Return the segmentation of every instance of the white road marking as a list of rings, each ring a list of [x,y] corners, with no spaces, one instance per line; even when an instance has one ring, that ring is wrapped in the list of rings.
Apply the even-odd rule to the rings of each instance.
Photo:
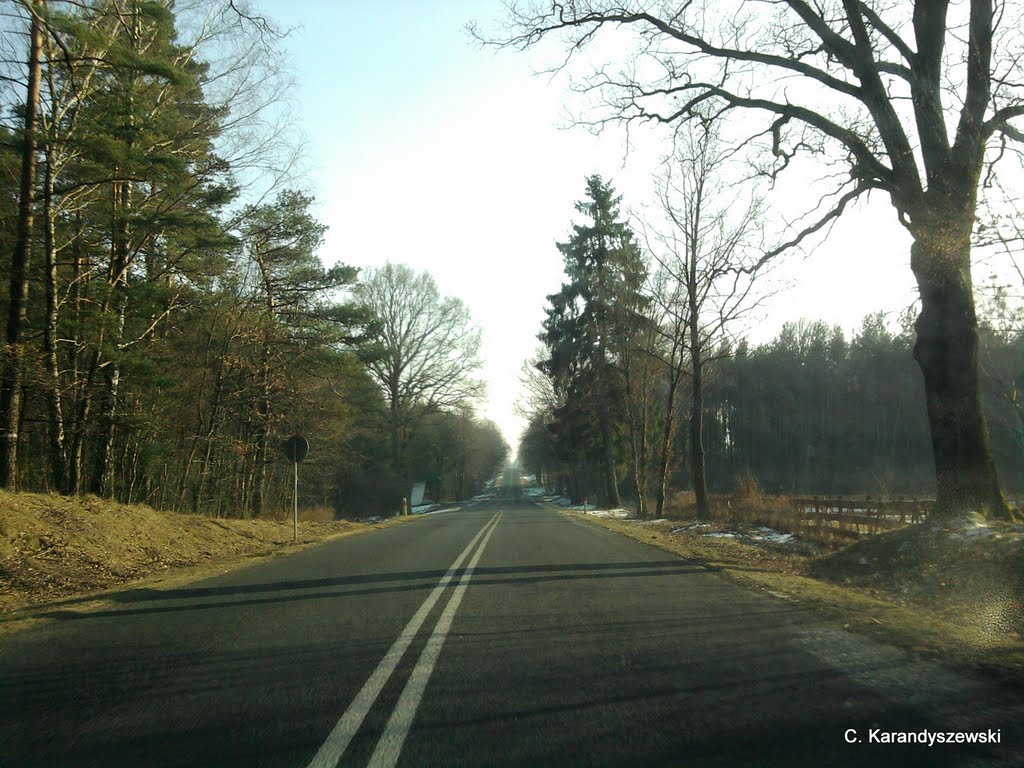
[[[412,617],[345,712],[309,765],[309,768],[335,768],[344,752],[361,725],[365,717],[431,610],[453,578],[462,563],[483,535],[497,523],[499,511],[481,529],[456,559],[428,597]]]
[[[368,764],[368,768],[393,768],[397,761],[423,695],[472,575],[491,536],[498,525],[497,520],[481,542],[435,627],[406,685]]]

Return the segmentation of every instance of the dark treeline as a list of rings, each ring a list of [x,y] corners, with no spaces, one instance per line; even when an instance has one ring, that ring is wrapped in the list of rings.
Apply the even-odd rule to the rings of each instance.
[[[718,492],[732,492],[737,481],[752,476],[764,489],[772,492],[934,496],[934,471],[920,372],[912,359],[913,331],[908,322],[895,334],[889,330],[882,313],[866,317],[860,329],[848,341],[841,330],[816,321],[787,324],[773,342],[751,348],[741,344],[735,355],[719,361],[707,387],[706,439],[710,486]],[[982,392],[992,435],[993,447],[1005,488],[1017,492],[1024,487],[1024,434],[1021,413],[1003,396],[1002,383],[993,375],[985,378]],[[982,367],[991,372],[994,363],[1024,357],[1024,335],[1003,336],[988,332],[984,338]]]
[[[421,384],[405,392],[399,424],[403,451],[394,452],[395,414],[373,363],[395,353],[383,332],[387,321],[361,291],[370,281],[382,285],[415,279],[422,290],[399,294],[411,314],[442,305],[456,327],[470,327],[462,302],[439,297],[431,277],[389,267],[367,276],[347,264],[324,265],[320,254],[326,227],[315,218],[313,197],[283,185],[288,162],[274,117],[280,91],[264,64],[273,58],[274,32],[264,19],[239,13],[232,3],[186,6],[165,0],[74,2],[28,0],[4,4],[3,123],[0,127],[0,262],[5,340],[0,407],[0,484],[8,488],[96,494],[178,510],[221,515],[263,515],[283,508],[291,485],[280,445],[289,434],[305,433],[313,447],[302,473],[303,504],[331,506],[342,514],[396,509],[411,480],[429,480],[434,497],[469,495],[504,462],[508,450],[496,428],[466,410],[472,399],[431,399],[430,378],[443,360],[413,366]],[[458,382],[470,381],[475,366],[463,365],[450,373]],[[447,355],[474,360],[475,350],[456,346]],[[399,357],[416,362],[417,350],[398,350]]]
[[[644,257],[608,183],[595,176],[588,181],[587,198],[576,207],[584,217],[568,242],[558,246],[566,261],[567,282],[551,297],[541,338],[545,349],[527,370],[533,411],[520,445],[520,462],[544,483],[578,499],[617,505],[619,494],[634,501],[640,514],[661,514],[667,499],[678,489],[724,493],[755,483],[766,492],[935,497],[935,469],[920,370],[913,358],[913,311],[908,308],[895,332],[882,313],[867,316],[850,339],[840,328],[811,320],[786,324],[774,340],[756,346],[729,333],[744,305],[757,306],[751,290],[736,288],[737,261],[717,271],[707,266],[721,252],[694,238],[676,254],[657,253],[669,240],[647,240],[656,252]],[[1024,487],[1024,312],[1010,305],[1006,292],[993,285],[980,291],[982,396],[997,464],[1006,490],[1018,495]],[[721,219],[713,232],[736,243]],[[702,308],[699,297],[716,297]]]
[[[919,371],[912,358],[912,329],[891,332],[881,313],[866,317],[861,328],[848,340],[841,329],[820,322],[787,323],[773,341],[754,347],[742,342],[734,353],[715,362],[705,385],[704,445],[709,490],[727,494],[752,478],[765,491],[779,493],[897,495],[934,497],[934,471]],[[1006,489],[1017,497],[1024,491],[1024,404],[1013,398],[1024,376],[1024,333],[1008,334],[988,329],[984,335],[982,366],[986,372],[983,391],[995,455]],[[601,460],[574,463],[559,459],[572,451],[582,456],[579,444],[564,448],[539,414],[531,421],[520,448],[521,463],[551,485],[575,497],[606,501]],[[691,490],[688,437],[682,430],[675,435],[671,487],[675,490]],[[636,496],[629,470],[628,426],[623,415],[616,428],[617,475],[624,494]],[[690,399],[679,401],[677,421],[689,419]],[[656,394],[664,395],[668,384],[659,382]],[[597,457],[596,436],[591,453]]]

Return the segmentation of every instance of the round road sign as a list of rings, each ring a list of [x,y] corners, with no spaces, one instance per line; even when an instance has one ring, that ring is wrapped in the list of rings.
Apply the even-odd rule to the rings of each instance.
[[[292,463],[298,463],[304,460],[308,454],[309,450],[309,445],[307,440],[302,436],[298,435],[294,435],[287,440],[285,444],[285,453],[288,459]]]

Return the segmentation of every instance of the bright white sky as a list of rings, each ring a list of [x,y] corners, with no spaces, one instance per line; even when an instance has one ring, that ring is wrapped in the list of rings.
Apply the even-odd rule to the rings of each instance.
[[[309,184],[320,202],[320,217],[329,227],[323,260],[365,267],[394,261],[433,273],[443,293],[464,299],[483,332],[488,401],[478,410],[497,424],[514,450],[524,421],[515,415],[522,362],[536,351],[546,295],[557,291],[563,278],[561,259],[554,242],[566,240],[574,214],[573,203],[584,195],[584,178],[595,171],[613,180],[627,207],[640,208],[651,192],[650,170],[662,149],[641,140],[623,168],[623,140],[619,133],[596,138],[581,129],[566,130],[567,82],[532,75],[548,62],[532,54],[479,50],[462,29],[473,18],[493,30],[504,15],[501,0],[261,0],[260,7],[284,27],[297,27],[287,45],[298,86],[299,121],[308,137],[311,173]],[[909,240],[881,195],[837,225],[826,244],[807,257],[792,257],[779,275],[792,285],[772,299],[749,331],[752,341],[771,339],[785,321],[806,318],[838,323],[850,334],[866,313],[883,309],[894,321],[915,296],[909,265]]]

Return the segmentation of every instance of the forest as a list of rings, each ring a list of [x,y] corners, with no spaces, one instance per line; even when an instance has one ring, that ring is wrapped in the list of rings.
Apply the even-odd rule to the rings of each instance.
[[[497,428],[473,413],[481,395],[479,332],[462,301],[441,295],[432,276],[395,264],[360,270],[354,254],[322,252],[326,227],[316,216],[316,199],[301,185],[301,147],[289,138],[287,81],[274,67],[280,37],[270,22],[227,0],[195,3],[29,0],[3,3],[0,148],[0,266],[5,340],[0,387],[0,485],[6,489],[96,495],[170,510],[238,517],[273,515],[284,510],[291,483],[282,443],[292,434],[306,435],[312,450],[302,469],[301,505],[349,515],[396,511],[412,482],[424,480],[433,499],[470,497],[505,463],[509,450]]]

